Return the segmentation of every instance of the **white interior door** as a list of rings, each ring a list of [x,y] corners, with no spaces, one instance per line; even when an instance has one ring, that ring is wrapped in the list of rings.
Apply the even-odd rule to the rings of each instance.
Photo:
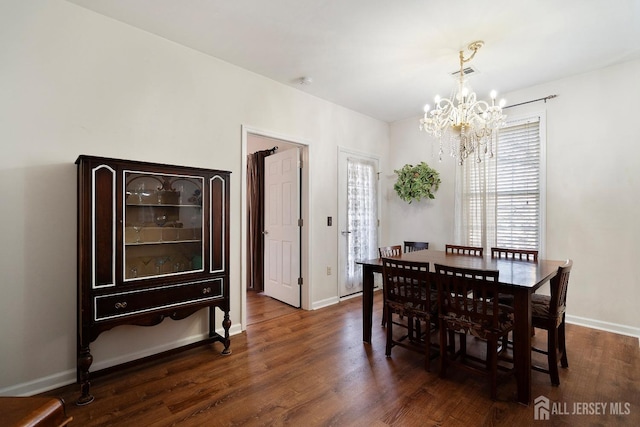
[[[348,296],[362,291],[362,267],[355,262],[359,260],[376,258],[378,245],[378,212],[379,208],[378,191],[378,178],[379,162],[377,158],[340,150],[339,155],[338,227],[339,237],[338,276],[340,297]]]
[[[264,284],[264,293],[272,297],[295,307],[300,307],[300,286],[297,281],[301,277],[300,268],[300,175],[299,160],[301,155],[298,147],[273,154],[265,158],[265,197]]]

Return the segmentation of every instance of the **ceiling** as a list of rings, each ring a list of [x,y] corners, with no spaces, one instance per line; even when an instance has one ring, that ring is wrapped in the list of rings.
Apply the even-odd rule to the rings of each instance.
[[[418,116],[435,95],[450,96],[455,82],[451,74],[459,69],[458,52],[477,39],[486,43],[470,64],[477,70],[468,81],[480,98],[485,99],[492,88],[504,93],[635,59],[640,58],[640,0],[492,0],[488,1],[468,0],[431,1],[420,0],[67,0],[73,3],[210,55],[334,103],[387,122]],[[312,78],[312,84],[299,84],[302,77]]]

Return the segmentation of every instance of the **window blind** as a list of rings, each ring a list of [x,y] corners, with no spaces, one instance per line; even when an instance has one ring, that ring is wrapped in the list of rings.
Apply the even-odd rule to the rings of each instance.
[[[500,131],[496,157],[497,166],[496,173],[496,243],[498,247],[539,250],[541,235],[541,193],[540,168],[541,164],[540,121],[540,117],[532,117],[513,123],[509,123]]]

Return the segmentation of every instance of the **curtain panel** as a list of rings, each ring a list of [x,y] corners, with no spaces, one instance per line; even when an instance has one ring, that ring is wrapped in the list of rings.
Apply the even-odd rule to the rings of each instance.
[[[247,260],[247,289],[254,290],[260,292],[264,290],[264,279],[263,275],[264,259],[264,158],[273,153],[273,150],[264,150],[247,155],[247,249],[248,253]]]
[[[463,165],[458,165],[456,171],[457,175],[455,189],[455,228],[454,239],[457,244],[488,248],[496,245],[496,214],[497,208],[496,181],[497,157],[487,158],[481,162],[477,162],[472,159],[465,161]]]
[[[376,165],[374,161],[355,158],[347,158],[347,221],[349,233],[349,241],[347,259],[347,278],[346,289],[361,290],[362,278],[362,268],[355,262],[359,260],[376,258],[378,245],[377,232],[378,213],[377,206],[377,176]]]

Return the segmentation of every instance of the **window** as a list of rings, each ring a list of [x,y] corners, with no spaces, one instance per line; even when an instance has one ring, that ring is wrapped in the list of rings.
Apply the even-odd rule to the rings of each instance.
[[[539,116],[522,122],[509,124],[499,133],[499,150],[497,154],[496,211],[496,245],[500,247],[539,250],[541,237],[541,196],[540,176],[541,166],[540,122]]]
[[[485,160],[481,163],[466,161],[463,166],[458,168],[458,178],[456,182],[456,241],[462,244],[486,247],[505,247],[519,249],[532,249],[542,251],[544,184],[544,131],[544,117],[542,114],[519,119],[510,119],[500,133],[494,149],[494,158]]]

